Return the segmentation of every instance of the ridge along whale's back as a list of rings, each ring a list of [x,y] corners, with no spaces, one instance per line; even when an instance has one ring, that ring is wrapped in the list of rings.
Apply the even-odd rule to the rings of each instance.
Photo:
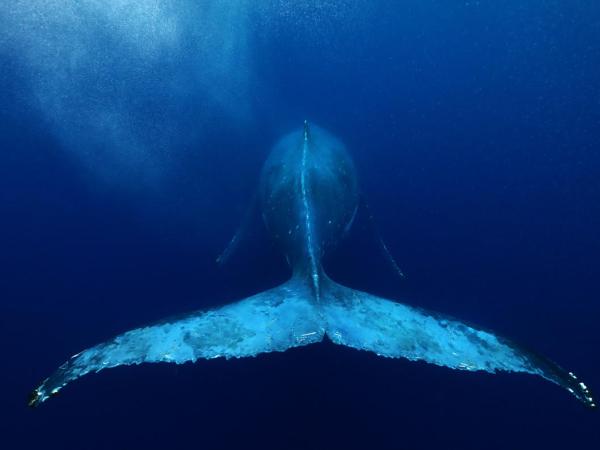
[[[268,229],[287,257],[290,264],[294,270],[301,270],[308,264],[312,254],[320,271],[320,259],[327,250],[335,245],[351,225],[358,206],[358,187],[355,167],[343,143],[328,132],[311,124],[310,131],[306,122],[303,130],[297,130],[285,136],[276,143],[262,169],[260,185],[260,201],[263,218]]]

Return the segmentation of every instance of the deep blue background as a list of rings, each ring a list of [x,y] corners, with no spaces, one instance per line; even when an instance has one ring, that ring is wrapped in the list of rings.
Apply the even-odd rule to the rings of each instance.
[[[598,319],[600,312],[600,3],[592,1],[546,2],[454,2],[418,1],[379,1],[369,24],[336,32],[334,19],[327,35],[291,31],[284,24],[255,41],[253,55],[258,78],[272,93],[255,101],[253,127],[234,126],[216,117],[211,127],[193,142],[201,151],[187,153],[166,188],[124,189],[97,182],[65,151],[53,128],[21,99],[27,87],[21,67],[6,57],[2,65],[0,122],[0,339],[2,343],[0,430],[1,448],[119,449],[190,448],[465,448],[595,448],[600,437],[600,417],[551,384],[530,376],[465,373],[338,348],[329,343],[243,360],[119,368],[80,380],[38,410],[26,409],[27,393],[69,355],[126,329],[173,314],[224,303],[270,287],[286,278],[287,268],[256,219],[246,240],[226,267],[220,270],[213,261],[234,232],[255,187],[260,167],[275,139],[307,118],[329,129],[347,143],[359,169],[361,185],[385,239],[408,278],[399,282],[383,261],[366,221],[359,219],[348,241],[326,261],[329,273],[339,282],[476,322],[529,345],[575,371],[593,388],[600,386]],[[268,24],[258,23],[251,31],[261,36]],[[192,107],[184,120],[195,120]]]

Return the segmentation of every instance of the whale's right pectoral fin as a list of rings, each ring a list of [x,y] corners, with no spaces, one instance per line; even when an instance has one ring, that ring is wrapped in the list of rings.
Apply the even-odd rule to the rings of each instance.
[[[304,286],[293,280],[276,288],[260,293],[241,301],[213,310],[192,313],[179,319],[131,330],[108,341],[83,351],[73,356],[32,392],[28,405],[36,406],[48,399],[68,383],[88,373],[122,365],[129,365],[150,362],[169,362],[179,364],[200,359],[243,357],[252,356],[265,352],[284,351],[288,348],[311,344],[323,340],[324,329]]]
[[[360,201],[360,205],[366,214],[371,232],[375,238],[380,251],[391,270],[398,278],[405,279],[406,275],[397,263],[396,260],[390,251],[377,225],[372,211],[365,197],[361,194]]]
[[[538,375],[563,387],[590,408],[596,406],[589,389],[571,373],[564,370],[556,364],[488,331],[470,326],[455,320],[348,288],[332,282],[327,292],[324,313],[327,324],[327,336],[335,343],[362,350],[372,351],[381,356],[419,360],[438,365],[461,370],[495,372],[499,371],[520,372]]]

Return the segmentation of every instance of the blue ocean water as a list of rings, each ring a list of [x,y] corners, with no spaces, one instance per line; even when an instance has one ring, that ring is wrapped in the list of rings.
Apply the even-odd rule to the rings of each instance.
[[[275,141],[307,119],[332,131],[345,142],[355,161],[362,190],[383,237],[407,277],[401,281],[387,265],[368,220],[359,216],[347,240],[325,261],[328,274],[348,285],[477,323],[523,343],[578,373],[592,388],[600,386],[598,318],[600,234],[600,3],[592,1],[366,1],[302,0],[140,1],[132,0],[27,2],[19,0],[0,6],[0,331],[3,344],[0,437],[2,448],[120,449],[143,448],[285,448],[476,449],[593,447],[600,437],[598,417],[557,386],[528,375],[466,373],[342,348],[328,342],[251,359],[202,361],[181,366],[162,364],[117,368],[81,379],[35,411],[26,407],[28,392],[70,355],[123,331],[174,314],[220,305],[276,285],[288,277],[288,266],[257,219],[249,223],[245,238],[224,268],[214,262],[240,224],[257,186],[260,168]]]

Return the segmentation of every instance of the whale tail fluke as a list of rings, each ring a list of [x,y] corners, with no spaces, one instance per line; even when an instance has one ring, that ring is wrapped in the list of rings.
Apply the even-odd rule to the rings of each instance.
[[[180,364],[200,359],[248,357],[267,352],[284,351],[290,348],[318,342],[322,340],[324,332],[311,299],[309,288],[295,278],[280,286],[260,293],[235,303],[211,310],[191,313],[175,320],[165,320],[156,324],[135,329],[122,334],[108,341],[85,350],[73,356],[31,393],[28,406],[35,407],[54,395],[67,384],[89,373],[123,365],[134,365],[150,362],[167,362]]]
[[[426,362],[459,370],[494,372],[501,371],[527,373],[540,376],[563,387],[590,408],[596,407],[588,387],[572,373],[566,371],[553,362],[492,333],[440,315],[348,288],[330,281],[323,308],[327,322],[326,335],[335,343],[361,350],[371,351],[381,356]]]
[[[588,407],[596,406],[588,387],[574,375],[546,359],[488,331],[443,316],[345,287],[324,276],[320,299],[316,301],[309,282],[297,276],[280,286],[214,310],[192,313],[174,320],[165,320],[157,324],[135,329],[74,355],[32,392],[28,405],[36,407],[67,384],[89,373],[122,365],[135,365],[148,362],[167,362],[180,364],[201,359],[245,357],[321,342],[325,334],[334,343],[388,357],[422,361],[459,370],[495,372],[500,371],[527,373],[540,376],[565,388]]]

